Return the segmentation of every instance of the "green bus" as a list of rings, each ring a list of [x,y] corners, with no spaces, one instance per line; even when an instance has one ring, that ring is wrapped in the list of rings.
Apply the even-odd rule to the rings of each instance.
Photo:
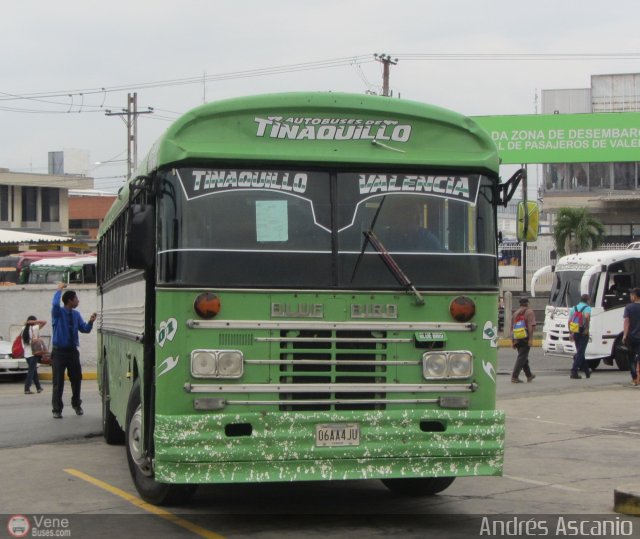
[[[97,257],[93,255],[79,256],[55,258],[44,259],[31,263],[27,282],[30,284],[35,284],[56,283],[63,282],[70,285],[77,284],[89,284],[96,283],[96,273]]]
[[[206,104],[180,117],[159,139],[113,205],[100,232],[98,247],[99,326],[98,379],[102,397],[104,435],[108,443],[124,443],[133,482],[143,499],[159,505],[186,501],[199,484],[325,480],[381,479],[392,491],[408,495],[430,495],[442,491],[458,476],[501,475],[503,462],[504,414],[495,409],[498,294],[496,208],[512,196],[520,176],[500,184],[498,152],[490,137],[469,118],[437,107],[391,98],[334,93],[290,93],[247,97]]]

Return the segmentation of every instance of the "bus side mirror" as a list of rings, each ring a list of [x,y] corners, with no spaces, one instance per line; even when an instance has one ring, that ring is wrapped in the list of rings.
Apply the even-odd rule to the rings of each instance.
[[[153,267],[155,255],[155,216],[154,207],[150,205],[133,204],[129,210],[129,224],[127,238],[127,250],[126,255],[128,267],[135,269],[149,269]]]
[[[539,205],[535,202],[526,202],[522,201],[518,203],[517,210],[517,239],[521,242],[532,242],[537,241],[539,225]]]

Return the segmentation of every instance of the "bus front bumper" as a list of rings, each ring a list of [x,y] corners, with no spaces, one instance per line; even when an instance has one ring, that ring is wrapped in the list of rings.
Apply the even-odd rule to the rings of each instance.
[[[402,410],[398,411],[279,413],[257,413],[206,415],[156,416],[154,477],[158,482],[198,484],[213,483],[302,481],[461,476],[501,475],[504,449],[504,413],[500,411],[441,411]],[[318,429],[327,425],[358,425],[358,445],[318,445]],[[229,425],[239,425],[237,429],[229,429]]]

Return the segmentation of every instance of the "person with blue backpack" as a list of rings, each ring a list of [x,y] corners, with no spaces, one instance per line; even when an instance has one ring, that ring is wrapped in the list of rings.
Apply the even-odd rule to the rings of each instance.
[[[580,302],[570,310],[568,326],[570,333],[575,344],[576,352],[574,356],[570,377],[572,379],[579,379],[583,378],[577,373],[580,371],[584,372],[586,378],[590,378],[590,369],[587,364],[585,354],[589,339],[589,324],[591,313],[591,308],[589,305],[589,294],[583,294],[580,299]]]

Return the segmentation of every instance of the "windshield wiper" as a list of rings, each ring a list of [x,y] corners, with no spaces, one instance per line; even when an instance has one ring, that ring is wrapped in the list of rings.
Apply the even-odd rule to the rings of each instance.
[[[354,279],[368,244],[370,244],[379,255],[389,270],[399,283],[414,294],[418,305],[424,305],[424,300],[422,296],[396,262],[373,231],[379,214],[386,197],[383,197],[377,210],[372,220],[369,230],[363,232],[364,240],[352,274],[351,283]]]
[[[368,243],[368,239],[366,233],[362,233],[365,235],[361,248],[361,250],[357,259],[353,270],[351,279],[351,283],[353,283],[358,269],[361,262],[366,249]],[[383,196],[377,209],[372,219],[372,220],[368,230],[372,232],[375,226],[378,217],[382,207],[386,199],[386,196]]]
[[[417,304],[422,305],[425,303],[423,297],[390,254],[386,249],[380,240],[376,236],[373,231],[370,230],[363,232],[366,239],[365,243],[368,242],[379,255],[389,270],[400,284],[413,293],[416,298]]]

